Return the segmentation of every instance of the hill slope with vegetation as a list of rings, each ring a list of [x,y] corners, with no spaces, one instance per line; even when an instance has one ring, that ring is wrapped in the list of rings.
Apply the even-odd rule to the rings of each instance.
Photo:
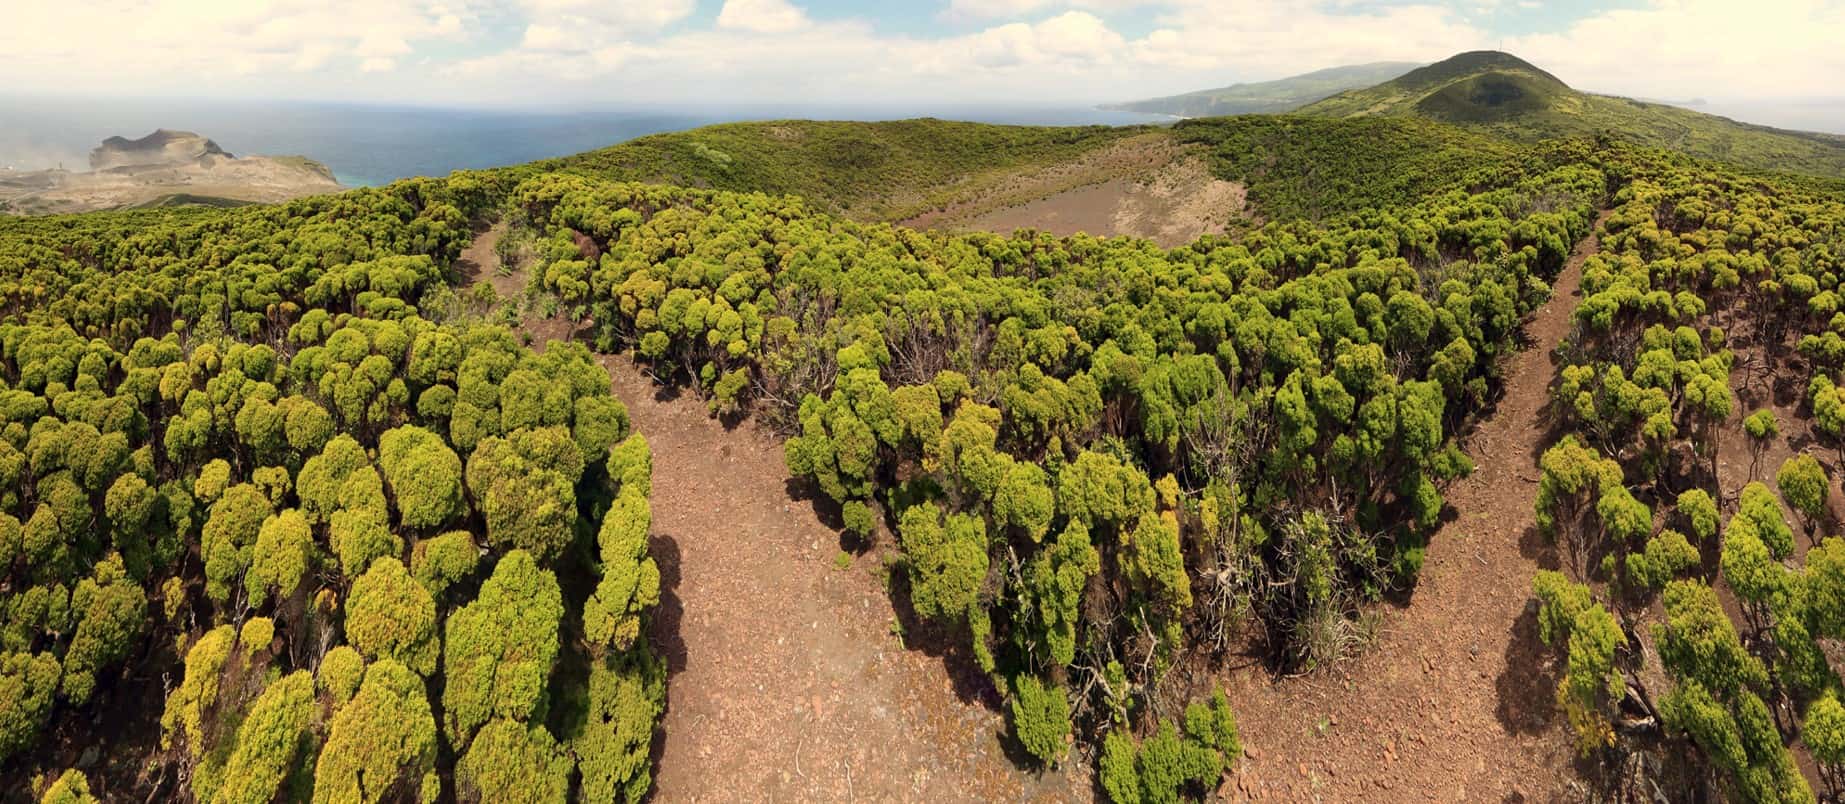
[[[1244,183],[1257,214],[1271,220],[1325,220],[1369,209],[1383,209],[1417,204],[1432,196],[1470,186],[1490,186],[1505,179],[1504,170],[1518,164],[1531,149],[1451,125],[1413,119],[1334,120],[1289,115],[1185,120],[1171,129],[1178,140],[1207,149],[1218,176]]]
[[[521,172],[565,172],[609,180],[661,183],[700,188],[801,196],[820,209],[863,220],[900,220],[960,198],[991,189],[1016,172],[1074,161],[1085,154],[1154,129],[1147,127],[1029,127],[921,119],[887,122],[828,122],[795,120],[726,124],[644,137],[603,149],[521,167]]]
[[[1419,117],[1471,128],[1524,143],[1559,137],[1610,136],[1759,170],[1786,171],[1845,178],[1845,137],[1756,126],[1668,105],[1576,91],[1548,73],[1510,54],[1481,51],[1464,53],[1375,86],[1342,93],[1299,109],[1300,114],[1333,117]]]
[[[1105,105],[1102,109],[1165,115],[1190,118],[1253,114],[1285,113],[1344,91],[1373,86],[1396,78],[1420,66],[1410,62],[1379,62],[1330,68],[1272,81],[1244,83],[1172,96]]]

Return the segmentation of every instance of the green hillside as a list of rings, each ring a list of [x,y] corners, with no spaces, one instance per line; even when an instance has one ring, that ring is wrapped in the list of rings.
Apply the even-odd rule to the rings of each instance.
[[[1528,148],[1458,127],[1417,119],[1335,120],[1288,115],[1231,117],[1183,121],[1172,129],[1180,141],[1205,145],[1211,153],[1213,171],[1223,178],[1244,183],[1255,207],[1266,220],[1308,219],[1316,221],[1365,209],[1412,204],[1443,192],[1481,182],[1475,178],[1523,157]]]
[[[532,172],[564,172],[611,180],[661,183],[711,189],[798,195],[828,211],[867,220],[898,220],[930,206],[939,197],[975,190],[1019,169],[1063,163],[1089,151],[1147,131],[1152,127],[1043,127],[1007,126],[925,119],[884,122],[782,121],[735,123],[644,137],[602,149],[521,167]]]
[[[1417,67],[1413,62],[1379,62],[1330,68],[1272,81],[1245,83],[1171,96],[1106,105],[1102,109],[1168,115],[1189,118],[1249,114],[1272,114],[1288,112],[1343,91],[1372,86],[1396,78]]]
[[[1347,91],[1302,108],[1299,113],[1325,117],[1414,116],[1460,125],[1520,141],[1565,137],[1607,135],[1756,169],[1786,171],[1825,176],[1845,176],[1845,137],[1756,126],[1668,105],[1579,92],[1536,66],[1503,52],[1480,51],[1461,54],[1372,87]]]
[[[840,121],[785,121],[727,124],[645,137],[596,151],[486,172],[508,183],[536,173],[559,172],[612,181],[637,181],[722,190],[799,196],[819,210],[863,221],[900,221],[924,210],[1005,187],[1018,187],[1021,173],[1040,168],[1069,169],[1085,156],[1110,147],[1132,148],[1148,138],[1170,136],[1183,144],[1207,149],[1216,176],[1245,184],[1262,220],[1321,219],[1364,209],[1410,203],[1464,184],[1469,175],[1501,164],[1523,151],[1513,142],[1458,126],[1413,119],[1347,121],[1291,116],[1246,115],[1182,121],[1172,127],[1021,127],[924,119],[875,123]]]

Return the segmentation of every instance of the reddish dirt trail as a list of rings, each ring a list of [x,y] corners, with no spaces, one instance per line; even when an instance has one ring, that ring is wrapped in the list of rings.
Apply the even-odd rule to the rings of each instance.
[[[1462,443],[1478,470],[1446,491],[1447,501],[1458,514],[1432,540],[1418,585],[1406,607],[1383,611],[1382,633],[1360,656],[1324,674],[1276,681],[1256,668],[1232,673],[1226,688],[1241,720],[1243,743],[1252,750],[1223,790],[1232,799],[1295,801],[1553,801],[1583,798],[1570,741],[1556,712],[1557,662],[1536,637],[1535,612],[1528,606],[1533,575],[1552,564],[1550,547],[1536,531],[1533,506],[1538,459],[1546,437],[1542,414],[1553,375],[1552,350],[1570,330],[1584,260],[1600,246],[1594,235],[1581,242],[1555,282],[1553,297],[1525,323],[1528,346],[1506,363],[1505,396]]]
[[[668,706],[660,730],[653,796],[656,801],[1066,801],[1091,799],[1089,778],[1081,769],[1035,774],[1018,769],[1002,745],[1003,716],[979,696],[991,691],[958,689],[946,660],[905,646],[890,628],[898,620],[874,554],[838,567],[839,529],[823,523],[813,504],[793,497],[779,439],[749,423],[727,429],[692,395],[662,388],[627,356],[601,355],[612,386],[653,451],[651,552],[662,569],[662,600],[649,625],[652,644],[669,661]],[[518,299],[528,280],[527,269],[501,274],[494,246],[505,230],[503,223],[482,231],[464,255],[466,277],[491,280],[503,299]],[[533,318],[522,325],[538,344],[575,335],[569,320]]]
[[[663,568],[663,602],[652,623],[656,646],[670,658],[669,704],[656,774],[656,798],[661,801],[742,800],[1064,800],[1089,797],[1087,780],[1054,773],[1039,777],[1017,769],[1000,744],[1003,721],[994,709],[959,697],[943,660],[905,647],[889,630],[897,615],[879,579],[875,557],[861,557],[849,570],[837,568],[838,531],[820,521],[811,504],[790,498],[779,439],[746,424],[729,431],[694,397],[663,398],[650,378],[625,357],[607,356],[613,387],[654,450],[652,552]]]

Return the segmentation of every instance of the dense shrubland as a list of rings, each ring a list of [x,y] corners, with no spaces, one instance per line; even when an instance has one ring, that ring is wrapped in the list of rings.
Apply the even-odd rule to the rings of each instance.
[[[664,667],[641,638],[641,622],[659,597],[659,574],[647,552],[649,450],[586,348],[565,343],[534,354],[512,331],[480,317],[493,300],[448,287],[469,219],[501,190],[466,177],[239,210],[151,212],[0,222],[0,467],[0,768],[20,783],[51,722],[101,705],[132,710],[165,697],[155,752],[103,758],[112,780],[132,779],[149,794],[206,801],[555,800],[573,789],[589,800],[638,799],[650,788],[650,741],[664,702]],[[62,776],[44,795],[82,801],[91,781],[80,774]]]
[[[1455,189],[1502,186],[1517,172],[1528,152],[1495,138],[1412,118],[1345,120],[1281,116],[1184,120],[1173,126],[1174,136],[1183,142],[1202,144],[1210,149],[1215,173],[1246,184],[1253,207],[1266,219],[1328,221],[1368,209],[1400,210]]]
[[[1110,142],[1115,132],[957,128],[946,124],[724,128],[527,166],[248,209],[147,211],[0,223],[0,770],[51,771],[34,784],[49,800],[85,800],[107,777],[47,767],[52,727],[140,693],[165,697],[141,784],[152,792],[228,801],[291,799],[631,800],[646,795],[666,673],[645,637],[661,579],[648,551],[651,455],[589,351],[631,350],[661,381],[689,386],[718,417],[755,416],[786,434],[786,463],[861,546],[893,548],[892,593],[1001,695],[1013,738],[1036,762],[1094,761],[1099,790],[1117,801],[1168,801],[1209,792],[1242,751],[1228,699],[1183,679],[1252,644],[1288,672],[1326,666],[1362,641],[1371,603],[1413,585],[1450,481],[1472,470],[1453,438],[1498,395],[1498,363],[1599,209],[1612,205],[1554,393],[1563,437],[1543,456],[1536,514],[1569,560],[1534,583],[1540,632],[1566,666],[1557,699],[1585,752],[1654,732],[1700,745],[1739,795],[1767,800],[1811,795],[1781,738],[1797,734],[1830,781],[1845,758],[1845,708],[1820,642],[1845,637],[1845,543],[1825,537],[1833,464],[1797,457],[1719,484],[1714,439],[1745,416],[1756,459],[1795,431],[1845,451],[1845,318],[1836,299],[1843,213],[1823,187],[1763,181],[1602,142],[1514,147],[1424,122],[1260,119],[1186,124],[1177,136],[1212,147],[1221,176],[1246,181],[1268,224],[1168,251],[1136,240],[926,233],[844,219],[916,200],[902,193],[980,168],[1049,161]],[[527,349],[488,286],[452,287],[471,222],[506,214],[538,295],[587,327],[587,343]],[[1804,366],[1798,416],[1754,415],[1777,360]],[[1671,689],[1645,689],[1643,655],[1658,655]],[[720,190],[609,182],[668,176]]]
[[[1586,264],[1575,332],[1565,345],[1552,411],[1567,434],[1544,454],[1536,507],[1540,526],[1562,545],[1568,575],[1547,572],[1535,582],[1544,639],[1567,657],[1558,696],[1585,754],[1641,748],[1660,735],[1697,745],[1731,796],[1750,801],[1799,801],[1837,789],[1840,680],[1820,643],[1845,637],[1839,556],[1845,553],[1828,507],[1838,463],[1828,468],[1809,451],[1766,466],[1760,457],[1779,438],[1832,455],[1842,442],[1837,387],[1840,377],[1839,271],[1845,254],[1845,197],[1653,154],[1632,154],[1620,171],[1627,177],[1602,231],[1602,250]],[[1812,790],[1786,743],[1798,738],[1821,768],[1821,790]],[[1724,430],[1734,431],[1750,455],[1719,464],[1718,445]],[[1762,406],[1779,398],[1795,400],[1791,421]],[[1658,668],[1670,679],[1669,689],[1647,689],[1645,681]]]
[[[664,380],[691,384],[721,417],[752,411],[787,432],[787,466],[833,505],[862,545],[891,538],[904,555],[895,590],[1004,693],[1016,738],[1042,762],[1064,761],[1069,740],[1093,751],[1109,733],[1110,794],[1125,796],[1135,772],[1147,797],[1161,801],[1214,775],[1232,755],[1201,717],[1181,716],[1189,693],[1166,687],[1167,671],[1185,661],[1219,658],[1253,634],[1284,668],[1310,668],[1336,659],[1359,637],[1358,614],[1386,593],[1412,584],[1442,508],[1441,485],[1471,470],[1450,436],[1495,394],[1496,362],[1592,220],[1609,181],[1585,146],[1563,146],[1501,169],[1498,189],[1434,191],[1425,203],[1311,223],[1271,224],[1237,241],[1210,239],[1167,252],[1139,240],[923,233],[815,215],[804,201],[539,175],[515,188],[509,205],[516,222],[537,232],[535,279],[574,318],[588,317],[597,349],[632,349]],[[1166,721],[1137,750],[1127,728]]]

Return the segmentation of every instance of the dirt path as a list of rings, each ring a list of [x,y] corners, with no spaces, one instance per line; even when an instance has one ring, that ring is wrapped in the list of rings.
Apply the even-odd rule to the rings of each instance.
[[[963,701],[942,659],[905,647],[890,631],[896,616],[871,556],[844,570],[837,566],[838,530],[821,522],[810,503],[791,499],[779,440],[746,424],[728,432],[695,397],[668,398],[626,357],[604,356],[615,389],[654,451],[652,552],[663,568],[663,604],[653,620],[655,644],[667,653],[671,670],[663,749],[656,771],[656,797],[660,801],[739,800],[1064,800],[1088,798],[1088,780],[1054,773],[1038,777],[1017,769],[1000,744],[1003,721],[980,701]]]
[[[662,568],[662,602],[649,625],[653,643],[669,660],[668,702],[654,776],[657,801],[1087,801],[1092,785],[1083,769],[1034,774],[1018,769],[1000,740],[1005,724],[983,681],[963,688],[944,659],[905,646],[891,627],[898,621],[875,554],[840,566],[839,528],[823,523],[813,504],[794,498],[779,439],[747,423],[727,430],[690,392],[661,388],[627,356],[602,355],[612,386],[653,451],[651,551]],[[481,231],[462,257],[464,278],[490,280],[506,299],[518,299],[529,276],[524,268],[501,275],[494,247],[506,229],[498,224]],[[576,327],[562,319],[527,319],[522,326],[538,344],[572,336]]]
[[[490,283],[503,300],[517,300],[523,293],[528,276],[522,271],[516,274],[500,270],[503,263],[496,248],[508,230],[508,222],[501,220],[477,228],[473,240],[460,256],[457,265],[463,287],[483,280]]]
[[[1540,568],[1553,566],[1551,548],[1536,530],[1532,502],[1545,429],[1541,417],[1554,371],[1550,353],[1570,329],[1584,259],[1600,247],[1594,235],[1581,242],[1555,283],[1553,298],[1525,324],[1529,347],[1513,355],[1506,366],[1505,394],[1491,415],[1465,439],[1464,446],[1479,468],[1445,494],[1458,516],[1434,536],[1418,585],[1407,607],[1383,612],[1383,630],[1373,646],[1328,674],[1277,681],[1255,668],[1233,672],[1226,685],[1251,753],[1224,789],[1231,798],[1288,801],[1552,801],[1585,798],[1571,764],[1576,759],[1555,705],[1558,665],[1537,638],[1534,609],[1529,606],[1532,577]]]

